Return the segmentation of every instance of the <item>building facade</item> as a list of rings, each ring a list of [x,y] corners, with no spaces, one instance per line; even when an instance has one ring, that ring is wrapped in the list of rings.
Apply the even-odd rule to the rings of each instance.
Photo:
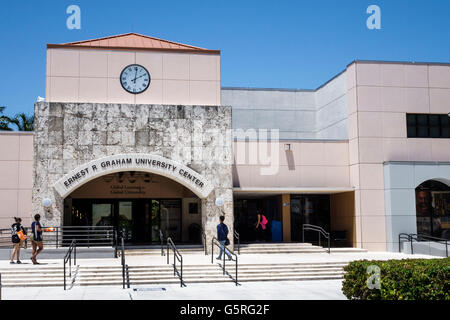
[[[223,214],[232,232],[236,229],[243,241],[302,242],[302,225],[307,223],[321,226],[338,238],[333,244],[357,247],[377,251],[398,251],[398,233],[423,233],[450,239],[450,64],[362,61],[352,62],[338,75],[315,90],[293,90],[220,87],[220,51],[200,48],[135,34],[127,34],[107,38],[47,46],[46,100],[35,104],[35,133],[0,133],[0,145],[11,151],[1,155],[0,194],[5,209],[0,215],[1,228],[10,225],[12,216],[22,216],[28,224],[33,214],[40,213],[46,225],[112,225],[129,230],[128,242],[146,244],[157,241],[160,229],[178,242],[192,243],[201,242],[201,230],[210,238],[214,235],[218,217]],[[263,235],[254,233],[258,210],[267,217],[269,224]],[[51,207],[43,207],[43,199],[50,199]]]

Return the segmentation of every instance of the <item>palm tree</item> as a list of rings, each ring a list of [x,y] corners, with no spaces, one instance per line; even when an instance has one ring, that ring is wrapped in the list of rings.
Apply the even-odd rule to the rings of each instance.
[[[17,126],[18,131],[33,131],[34,129],[34,115],[30,116],[24,113],[19,113],[14,116],[14,118],[10,119],[9,118],[10,122],[11,123]]]
[[[4,106],[0,106],[0,130],[7,131],[13,131],[11,130],[13,129],[9,128],[9,124],[11,123],[12,119],[5,115],[3,113],[6,107]]]

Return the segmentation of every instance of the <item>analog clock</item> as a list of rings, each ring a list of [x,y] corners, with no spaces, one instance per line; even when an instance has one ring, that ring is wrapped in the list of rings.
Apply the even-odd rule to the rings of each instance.
[[[128,92],[134,94],[138,94],[143,92],[149,87],[151,79],[148,71],[142,65],[133,64],[124,68],[120,76],[120,81],[123,88]]]

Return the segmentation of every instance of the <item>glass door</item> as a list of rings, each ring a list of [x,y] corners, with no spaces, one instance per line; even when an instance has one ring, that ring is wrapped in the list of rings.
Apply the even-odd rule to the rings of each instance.
[[[151,241],[155,243],[159,243],[160,242],[160,238],[159,231],[161,227],[160,210],[160,202],[161,201],[152,199],[151,201],[150,199],[151,207],[151,233],[152,233],[151,237]]]
[[[171,237],[174,242],[181,241],[181,199],[172,199],[170,200],[160,200],[160,209],[161,229],[164,233],[166,237]]]
[[[132,239],[134,234],[133,225],[133,217],[132,215],[133,211],[132,202],[130,201],[118,201],[117,205],[118,211],[117,217],[118,221],[118,228],[120,231],[124,231],[124,241],[128,241]]]

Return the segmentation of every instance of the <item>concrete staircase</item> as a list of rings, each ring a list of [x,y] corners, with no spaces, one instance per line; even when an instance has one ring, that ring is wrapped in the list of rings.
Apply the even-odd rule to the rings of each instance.
[[[125,257],[130,256],[128,257],[135,256],[156,256],[161,255],[161,250],[160,246],[152,246],[154,247],[146,248],[126,249],[125,252]],[[200,254],[204,253],[204,249],[203,245],[177,245],[177,247],[179,251],[182,255],[187,254]],[[121,253],[120,249],[118,252],[119,257]],[[166,246],[164,246],[164,250],[166,250]]]
[[[341,262],[305,263],[255,264],[239,264],[238,277],[238,283],[253,281],[286,281],[342,279],[346,263]],[[35,266],[29,269],[29,267],[1,270],[2,278],[3,287],[30,287],[63,286],[63,274],[62,267],[51,267]],[[121,265],[115,266],[80,266],[74,269],[75,286],[122,286],[122,270]],[[197,283],[234,282],[235,272],[234,262],[228,262],[225,276],[219,264],[193,265],[183,265],[183,279],[186,284]],[[175,284],[180,283],[179,278],[173,274],[173,269],[171,265],[161,265],[157,266],[129,266],[130,285],[152,285]],[[67,278],[67,284],[70,288],[71,279]]]
[[[328,249],[320,246],[313,245],[310,243],[254,243],[250,244],[241,244],[240,253],[243,254],[277,254],[300,253],[321,253],[328,252]],[[367,252],[367,249],[354,248],[331,248],[331,252],[346,253]]]
[[[277,254],[300,253],[322,253],[327,252],[326,248],[319,246],[313,245],[310,243],[253,243],[249,244],[240,244],[240,254]],[[161,255],[161,251],[160,247],[151,247],[153,248],[139,249],[125,249],[125,256],[150,256]],[[204,254],[204,249],[202,245],[177,245],[178,249],[182,255],[187,254]],[[331,252],[344,253],[367,252],[367,249],[351,248],[331,248]],[[234,250],[237,254],[237,243]]]
[[[3,287],[34,287],[63,286],[64,275],[63,266],[30,266],[16,266],[13,268],[8,268],[0,269],[2,284]],[[66,285],[70,288],[72,281],[77,274],[78,266],[72,266],[72,277],[69,276],[69,270],[66,266]]]

